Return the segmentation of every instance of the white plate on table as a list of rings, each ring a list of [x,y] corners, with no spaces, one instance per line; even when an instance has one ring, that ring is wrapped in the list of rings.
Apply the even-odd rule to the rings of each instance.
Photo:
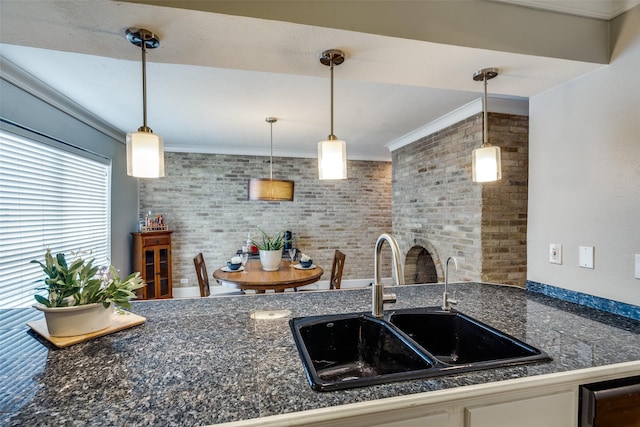
[[[306,270],[316,268],[316,266],[315,264],[311,264],[311,266],[305,268],[300,264],[292,264],[292,267],[298,269],[302,270]]]
[[[244,267],[242,266],[238,269],[236,270],[232,270],[225,266],[220,269],[224,272],[231,272],[231,273],[244,271]]]

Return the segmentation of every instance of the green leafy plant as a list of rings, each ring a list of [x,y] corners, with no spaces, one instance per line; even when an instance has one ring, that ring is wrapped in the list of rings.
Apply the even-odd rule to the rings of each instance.
[[[286,239],[286,232],[284,231],[279,232],[273,236],[268,235],[265,231],[258,227],[261,233],[262,237],[261,241],[252,240],[253,244],[258,247],[259,250],[278,250],[283,248],[286,244],[292,241]]]
[[[74,254],[75,259],[69,265],[64,254],[60,253],[54,257],[49,249],[45,253],[44,264],[36,259],[30,262],[39,264],[45,274],[44,286],[36,289],[47,291],[47,297],[37,294],[33,296],[37,302],[47,307],[65,307],[101,303],[107,309],[111,303],[130,309],[130,299],[137,297],[133,291],[144,286],[139,271],[130,275],[123,281],[119,276],[115,266],[99,267],[93,265],[94,259],[87,261]]]

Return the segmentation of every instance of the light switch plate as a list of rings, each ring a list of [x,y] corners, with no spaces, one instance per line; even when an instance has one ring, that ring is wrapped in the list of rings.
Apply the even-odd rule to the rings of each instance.
[[[579,246],[579,266],[585,268],[594,269],[594,247],[590,246]]]
[[[549,251],[549,262],[555,264],[562,264],[562,245],[560,244],[550,244]]]
[[[635,277],[636,279],[640,279],[640,254],[635,254]]]

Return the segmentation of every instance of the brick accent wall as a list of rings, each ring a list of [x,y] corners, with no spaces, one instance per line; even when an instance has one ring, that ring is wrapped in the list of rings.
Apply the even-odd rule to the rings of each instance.
[[[295,245],[311,256],[326,271],[321,280],[328,280],[335,248],[347,254],[342,280],[373,277],[373,256],[375,242],[380,233],[391,231],[391,162],[348,161],[348,181],[319,181],[317,177],[317,160],[297,158],[274,158],[274,177],[295,180],[294,202],[247,201],[247,182],[250,177],[258,178],[270,176],[268,157],[186,153],[165,153],[166,177],[156,180],[140,179],[140,204],[142,212],[163,213],[173,234],[173,275],[174,287],[180,286],[180,278],[189,278],[189,285],[198,285],[192,259],[199,252],[203,253],[210,274],[225,263],[246,240],[248,231],[257,238],[259,226],[269,233],[290,229],[296,236]]]
[[[502,114],[490,114],[489,122],[490,142],[501,147],[502,169],[502,181],[482,185],[482,270],[481,279],[487,282],[511,284],[526,287],[527,233],[528,191],[528,117]]]
[[[490,143],[501,146],[503,179],[499,182],[486,184],[473,183],[471,179],[471,152],[482,142],[482,115],[481,113],[392,152],[393,176],[393,231],[404,254],[415,253],[416,248],[423,247],[431,253],[440,282],[444,279],[444,263],[449,256],[456,256],[459,266],[458,272],[450,269],[451,281],[472,280],[526,286],[526,246],[528,147],[528,117],[493,113],[488,114]]]

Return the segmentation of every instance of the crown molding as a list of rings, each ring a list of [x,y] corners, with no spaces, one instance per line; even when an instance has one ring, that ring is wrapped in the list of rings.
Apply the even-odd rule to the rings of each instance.
[[[59,92],[53,89],[40,80],[0,55],[0,78],[42,101],[102,133],[124,144],[125,140],[126,134],[84,108]]]
[[[392,152],[400,148],[455,124],[467,118],[482,112],[482,97],[471,102],[419,128],[396,139],[385,145],[388,149]],[[529,116],[528,99],[522,98],[513,98],[497,97],[487,96],[488,112]]]
[[[205,148],[198,146],[187,146],[173,147],[164,145],[164,152],[185,153],[212,154],[227,155],[258,156],[265,157],[269,157],[270,153],[268,149],[261,148],[251,149],[239,149],[234,146],[218,146],[209,148]],[[317,159],[317,151],[313,150],[273,150],[273,157],[292,158],[300,158]],[[372,156],[367,153],[357,153],[347,152],[347,161],[374,161],[387,162],[391,161],[390,157]],[[348,141],[347,143],[347,151],[348,149]]]

